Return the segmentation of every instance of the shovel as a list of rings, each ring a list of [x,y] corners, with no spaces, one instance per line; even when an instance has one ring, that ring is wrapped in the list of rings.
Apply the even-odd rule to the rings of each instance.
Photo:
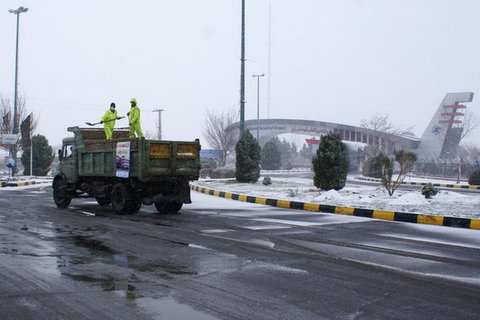
[[[122,117],[118,117],[115,119],[111,119],[103,122],[99,122],[95,123],[86,122],[84,123],[90,126],[94,126],[105,122],[108,122],[121,119],[126,117],[123,116]]]

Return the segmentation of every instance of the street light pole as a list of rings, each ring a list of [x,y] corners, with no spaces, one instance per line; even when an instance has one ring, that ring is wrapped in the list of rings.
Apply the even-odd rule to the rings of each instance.
[[[165,110],[163,109],[155,109],[151,112],[157,112],[159,113],[159,117],[158,134],[158,140],[162,140],[162,136],[161,121],[161,112]]]
[[[17,18],[16,27],[16,45],[15,68],[15,74],[14,97],[14,106],[13,127],[13,134],[17,134],[18,132],[17,106],[18,96],[18,57],[19,35],[19,22],[20,14],[28,11],[28,9],[22,6],[15,10],[9,9],[10,13],[16,14]],[[16,154],[13,154],[13,147],[11,147],[11,152],[14,159],[14,166],[12,169],[12,177],[14,174],[15,169],[16,165]]]
[[[240,100],[240,124],[239,122],[240,137],[244,130],[245,112],[245,0],[242,0],[242,6],[241,29],[241,67]]]
[[[257,79],[257,130],[256,128],[257,132],[255,133],[257,133],[256,137],[257,139],[257,143],[261,143],[259,141],[259,92],[260,88],[259,83],[260,77],[262,77],[266,74],[260,74],[258,75],[252,75],[252,77],[256,77]]]

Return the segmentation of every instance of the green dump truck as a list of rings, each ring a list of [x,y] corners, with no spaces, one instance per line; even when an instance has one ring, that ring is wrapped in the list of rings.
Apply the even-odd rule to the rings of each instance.
[[[147,205],[154,204],[157,210],[162,213],[175,213],[179,211],[184,203],[191,203],[189,182],[198,179],[200,168],[200,144],[198,138],[194,141],[178,141],[150,140],[142,138],[128,138],[128,130],[115,130],[112,140],[106,140],[103,129],[71,127],[67,130],[74,133],[73,137],[64,138],[62,148],[59,152],[60,171],[54,178],[52,186],[54,202],[60,208],[68,207],[72,199],[78,197],[94,197],[100,206],[106,206],[111,205],[115,212],[121,214],[130,214],[139,210],[142,204]]]

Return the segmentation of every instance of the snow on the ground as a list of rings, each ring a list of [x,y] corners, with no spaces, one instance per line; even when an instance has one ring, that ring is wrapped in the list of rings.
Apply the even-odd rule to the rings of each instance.
[[[298,201],[328,205],[370,209],[447,216],[480,219],[480,192],[462,193],[456,190],[447,190],[439,189],[438,194],[430,199],[426,199],[419,190],[411,191],[397,189],[393,196],[389,196],[387,190],[377,183],[366,186],[346,182],[346,187],[340,190],[321,191],[314,187],[313,181],[308,179],[283,177],[272,178],[272,184],[267,186],[262,184],[263,176],[255,183],[239,183],[235,181],[215,180],[199,181],[198,184],[211,189],[235,193],[283,200]],[[445,181],[428,179],[428,182],[437,183],[446,183]],[[348,180],[355,179],[352,175]]]
[[[5,176],[0,176],[0,182],[13,184],[22,183],[35,182],[35,184],[24,186],[19,187],[17,186],[9,186],[0,188],[0,190],[8,190],[19,191],[25,189],[29,189],[38,188],[39,185],[44,185],[51,184],[54,178],[50,177],[37,177],[31,176],[33,177],[25,176],[17,176],[13,177]]]

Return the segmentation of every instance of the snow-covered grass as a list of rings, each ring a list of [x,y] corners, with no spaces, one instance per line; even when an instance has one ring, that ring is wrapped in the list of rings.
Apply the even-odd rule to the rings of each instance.
[[[480,219],[480,192],[463,193],[456,190],[444,190],[440,189],[437,195],[428,200],[421,194],[420,190],[410,191],[398,189],[393,196],[389,196],[387,191],[377,183],[372,183],[368,185],[362,185],[351,183],[347,183],[346,187],[338,191],[333,190],[321,191],[314,187],[312,180],[303,178],[287,177],[271,177],[273,184],[266,186],[262,184],[263,175],[257,183],[237,183],[236,181],[214,180],[199,181],[198,184],[211,189],[249,195],[285,200],[298,201],[328,205],[391,211],[405,212],[468,218]],[[427,182],[438,183],[448,183],[441,180],[431,180]],[[349,181],[355,178],[350,176]],[[418,181],[413,179],[410,181]]]

